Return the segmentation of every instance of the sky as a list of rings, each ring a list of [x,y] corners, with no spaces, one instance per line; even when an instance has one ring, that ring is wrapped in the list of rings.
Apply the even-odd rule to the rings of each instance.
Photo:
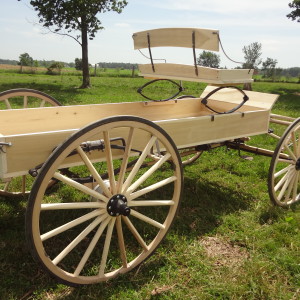
[[[108,12],[98,15],[105,29],[98,32],[93,40],[89,42],[89,62],[93,64],[101,62],[149,63],[138,51],[133,50],[132,33],[150,29],[170,27],[185,27],[215,29],[219,30],[222,43],[227,54],[235,61],[244,61],[243,47],[255,42],[262,43],[262,59],[269,57],[278,61],[277,66],[283,68],[300,67],[300,23],[289,19],[285,16],[291,11],[288,5],[291,0],[160,0],[128,0],[128,4],[120,15],[115,12]],[[38,24],[37,14],[30,5],[28,0],[0,0],[0,35],[1,39],[0,58],[18,60],[20,55],[26,52],[35,60],[53,60],[67,62],[74,62],[75,58],[81,58],[81,46],[70,38],[52,34]],[[166,58],[168,62],[194,64],[191,49],[164,49],[158,48],[153,54],[155,58]],[[238,66],[226,58],[220,50],[221,67],[233,68]],[[200,49],[197,54],[201,53]]]

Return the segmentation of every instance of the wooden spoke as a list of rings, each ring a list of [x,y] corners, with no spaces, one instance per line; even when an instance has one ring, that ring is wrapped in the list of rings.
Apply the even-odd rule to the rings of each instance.
[[[153,191],[162,187],[177,180],[178,179],[174,176],[167,178],[156,183],[140,190],[131,194],[130,195],[130,200],[136,199],[137,198],[143,195]]]
[[[65,248],[62,252],[53,259],[53,264],[56,265],[70,253],[88,234],[98,226],[101,222],[107,218],[107,216],[103,214],[102,216],[98,217],[87,227]]]
[[[298,187],[300,184],[300,174],[298,171],[296,174],[294,183],[293,188],[293,198],[295,201],[299,200],[300,194],[298,194]],[[298,200],[297,198],[298,196]]]
[[[290,171],[292,172],[289,172],[284,184],[278,196],[278,200],[280,201],[281,200],[283,196],[290,184],[293,178],[293,176],[295,172],[294,171]]]
[[[24,95],[23,104],[23,108],[27,108],[28,106],[28,99],[27,95]]]
[[[81,157],[87,167],[103,192],[104,192],[107,197],[111,197],[112,195],[111,191],[110,191],[105,183],[93,165],[81,147],[77,147],[77,151]]]
[[[141,155],[131,171],[124,184],[122,188],[122,192],[126,191],[137,173],[139,170],[145,159],[149,153],[157,138],[154,136],[153,135],[144,149]]]
[[[131,222],[128,217],[122,217],[122,219],[129,229],[138,242],[143,248],[145,251],[149,250],[148,246],[147,245],[134,226]]]
[[[274,174],[275,179],[276,178],[285,173],[289,171],[294,167],[290,165],[288,166]]]
[[[277,184],[274,189],[276,191],[278,191],[283,184],[287,181],[290,175],[290,172],[289,172],[285,174],[280,180]]]
[[[2,191],[7,192],[10,184],[10,180],[9,182],[6,182],[4,188],[4,190]]]
[[[74,276],[78,276],[84,267],[88,259],[95,247],[102,234],[109,222],[110,222],[111,218],[107,217],[101,224],[98,229],[92,240],[84,254],[74,273]]]
[[[107,203],[108,202],[108,198],[97,192],[67,177],[57,172],[53,175],[53,177],[78,190],[97,199],[99,199]]]
[[[25,194],[26,190],[26,177],[24,174],[22,177],[22,184],[21,193],[24,194]]]
[[[129,133],[128,135],[127,142],[125,150],[123,157],[119,175],[117,186],[117,193],[121,193],[121,191],[124,180],[125,173],[128,162],[130,151],[132,147],[133,136],[134,132],[134,128],[132,127],[130,127]]]
[[[151,206],[171,206],[175,204],[174,201],[170,200],[147,200],[145,201],[139,200],[137,201],[131,201],[130,200],[129,205],[134,207],[141,206],[146,206],[144,207]]]
[[[147,223],[160,229],[165,229],[165,226],[162,224],[142,214],[132,209],[131,210],[131,215]]]
[[[290,202],[290,196],[292,191],[294,187],[295,180],[297,180],[297,174],[295,171],[292,177],[289,185],[288,186],[287,192],[285,193],[285,197],[284,201],[286,204],[289,200]],[[279,199],[280,194],[278,197]]]
[[[287,144],[284,144],[284,148],[286,149],[289,154],[290,157],[295,161],[297,161],[297,159],[295,155]]]
[[[128,193],[132,193],[135,190],[145,181],[156,171],[172,156],[168,153],[159,160],[136,181],[129,187],[127,191]]]
[[[69,222],[50,231],[41,235],[41,240],[44,241],[65,231],[91,219],[104,213],[106,211],[104,210],[95,210],[74,220]]]
[[[104,247],[102,255],[100,267],[99,271],[99,275],[102,277],[104,276],[105,266],[106,268],[108,254],[112,237],[112,234],[116,218],[112,218],[110,221],[109,226],[108,224],[107,232],[105,240]]]
[[[118,238],[118,243],[120,251],[120,255],[122,262],[124,268],[127,268],[127,259],[125,245],[123,232],[122,227],[122,219],[119,215],[116,220],[116,226]]]
[[[40,107],[44,107],[46,102],[44,99],[43,99],[40,104]]]
[[[106,204],[99,202],[81,202],[79,203],[73,202],[71,203],[49,203],[41,204],[41,209],[42,211],[47,210],[62,210],[77,209],[96,208],[105,208],[106,206]]]
[[[11,105],[8,99],[6,99],[4,100],[6,105],[7,109],[12,109]]]
[[[116,184],[114,172],[113,160],[112,156],[110,140],[108,131],[104,131],[106,132],[103,132],[105,148],[106,159],[107,165],[107,169],[109,177],[110,185],[113,194],[117,193],[116,192]]]

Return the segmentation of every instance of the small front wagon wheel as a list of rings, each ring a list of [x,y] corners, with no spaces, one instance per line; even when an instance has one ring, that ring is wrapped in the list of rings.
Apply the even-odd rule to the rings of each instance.
[[[135,268],[151,255],[164,238],[172,223],[178,208],[182,187],[182,168],[181,161],[177,148],[169,136],[160,127],[149,121],[140,118],[128,116],[121,116],[101,120],[87,126],[76,133],[54,151],[42,168],[35,182],[30,195],[26,219],[27,236],[33,255],[47,271],[61,282],[71,285],[88,284],[105,281]],[[52,177],[59,181],[55,192],[50,195],[45,194],[47,184]],[[74,178],[74,174],[79,174],[78,178]],[[69,172],[63,172],[66,167]]]
[[[284,207],[287,207],[299,201],[300,199],[300,118],[297,118],[286,130],[280,140],[276,148],[270,165],[268,183],[269,194],[271,199],[274,204]]]

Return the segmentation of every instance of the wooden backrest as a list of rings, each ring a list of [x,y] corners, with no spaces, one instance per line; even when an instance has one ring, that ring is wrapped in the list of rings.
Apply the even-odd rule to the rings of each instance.
[[[181,47],[201,49],[213,51],[219,51],[219,45],[218,30],[205,29],[193,28],[163,28],[159,29],[156,29],[139,32],[133,34],[134,45],[134,49],[138,49],[158,47]]]

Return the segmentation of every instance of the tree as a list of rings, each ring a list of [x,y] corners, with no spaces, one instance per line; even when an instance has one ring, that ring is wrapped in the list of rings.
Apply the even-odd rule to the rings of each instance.
[[[60,62],[54,62],[47,68],[48,72],[47,73],[51,75],[53,75],[57,73],[57,74],[61,74],[61,71],[64,66],[64,63]]]
[[[74,0],[70,1],[64,0],[31,0],[30,3],[33,6],[34,10],[38,12],[39,22],[43,26],[49,29],[51,32],[71,37],[78,43],[79,43],[82,49],[83,80],[81,88],[85,88],[90,86],[88,55],[88,41],[93,39],[98,30],[103,29],[101,22],[97,17],[97,13],[103,13],[109,11],[114,11],[120,14],[128,2],[124,0],[120,1],[116,0],[90,0],[86,1],[80,0]],[[71,32],[78,32],[76,36],[71,35]]]
[[[22,53],[24,54],[20,54],[19,58],[19,62],[18,65],[25,66],[32,66],[33,64],[33,58],[27,53]]]
[[[259,65],[260,65],[262,61],[260,58],[261,54],[262,54],[261,50],[262,46],[260,43],[256,42],[255,42],[253,43],[252,43],[248,46],[244,46],[243,49],[244,54],[245,62],[243,65],[243,68],[250,69],[257,69]]]
[[[75,58],[75,69],[78,70],[82,70],[83,69],[82,66],[82,59],[78,58]]]
[[[292,2],[288,4],[290,8],[294,9],[295,10],[291,10],[293,11],[286,16],[294,21],[295,20],[297,20],[297,22],[300,22],[300,0],[293,0]]]
[[[274,59],[268,57],[262,64],[262,70],[264,74],[264,77],[271,78],[275,78],[276,73],[276,69],[277,61],[278,60]]]
[[[208,51],[203,51],[199,56],[198,61],[197,59],[197,64],[202,65],[200,66],[215,68],[219,68],[220,62],[220,56],[212,52]]]

